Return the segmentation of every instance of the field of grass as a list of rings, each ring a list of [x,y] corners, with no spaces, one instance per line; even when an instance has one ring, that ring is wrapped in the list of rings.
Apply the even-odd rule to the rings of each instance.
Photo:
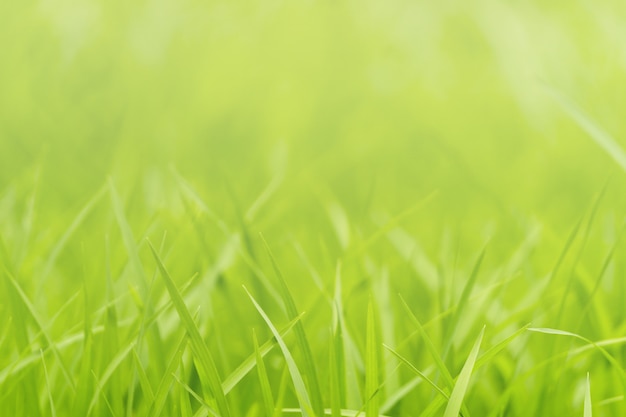
[[[0,2],[0,416],[67,416],[374,417],[626,416],[626,242],[623,235],[626,209],[626,2],[554,1],[265,0],[257,2],[210,0],[24,0]]]

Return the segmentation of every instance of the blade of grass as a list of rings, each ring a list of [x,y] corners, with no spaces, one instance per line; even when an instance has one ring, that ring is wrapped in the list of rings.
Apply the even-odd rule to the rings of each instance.
[[[301,409],[303,417],[310,417],[308,410],[311,409],[309,395],[305,386],[303,378],[293,357],[280,334],[262,308],[244,286],[244,289],[255,307],[273,334],[277,341],[285,359],[295,390]]]
[[[97,388],[93,394],[92,399],[88,407],[87,416],[91,415],[95,406],[97,403],[99,398],[102,393],[102,389],[109,380],[111,376],[119,367],[132,351],[135,347],[135,343],[130,343],[127,347],[118,352],[108,365],[99,379],[93,371],[91,371],[96,382]],[[107,404],[110,408],[110,405],[107,401]],[[113,411],[112,414],[116,414]]]
[[[470,382],[471,377],[480,348],[486,327],[483,327],[460,373],[458,377],[444,413],[444,417],[458,417]]]
[[[275,409],[273,395],[271,389],[270,383],[265,366],[263,358],[258,343],[257,337],[255,332],[253,330],[253,337],[255,352],[258,375],[265,409],[265,416],[273,416]]]
[[[54,404],[53,397],[51,390],[50,382],[47,368],[44,355],[42,350],[40,350],[40,354],[46,383],[46,388],[47,390],[49,403],[52,417],[56,417],[57,413],[56,412],[56,408]]]
[[[584,417],[592,417],[592,404],[591,395],[590,380],[589,373],[587,373],[586,384],[585,394],[584,405]]]
[[[414,373],[434,388],[439,394],[443,396],[443,398],[447,399],[450,397],[442,389],[427,376],[419,370],[404,357],[400,354],[388,346],[384,345],[384,347],[388,350],[402,362],[406,366]]]
[[[140,385],[144,396],[149,404],[154,402],[154,393],[148,377],[143,366],[139,357],[136,349],[132,349],[132,354],[135,364],[135,368],[137,372]]]
[[[36,326],[37,331],[43,335],[46,344],[45,348],[49,347],[52,351],[59,365],[66,382],[70,388],[75,394],[75,387],[74,382],[64,361],[56,345],[53,341],[50,335],[43,324],[36,311],[34,306],[29,299],[21,287],[9,271],[5,267],[4,274],[6,282],[10,284],[12,290],[18,298],[23,307],[23,311],[27,312],[28,315]]]
[[[147,414],[149,417],[156,417],[160,416],[166,402],[169,391],[173,381],[174,375],[181,363],[181,359],[187,346],[188,340],[187,332],[180,339],[164,373],[154,395],[154,400],[151,405]]]
[[[302,322],[298,321],[293,329],[296,337],[298,348],[300,349],[304,362],[303,373],[306,377],[308,382],[308,390],[311,400],[310,405],[317,416],[323,415],[323,403],[315,365],[312,352]],[[295,303],[280,269],[273,255],[269,246],[262,235],[260,235],[269,257],[279,284],[280,292],[289,320],[295,319],[299,315]]]
[[[375,319],[373,301],[370,300],[367,313],[366,352],[365,398],[367,398],[366,413],[366,417],[377,417],[379,413],[379,399],[378,395],[379,387],[379,368],[378,364],[379,344]]]
[[[329,358],[330,387],[330,396],[332,417],[339,417],[341,413],[341,408],[345,402],[345,389],[346,371],[342,330],[342,326],[337,323],[329,338],[330,351]]]
[[[607,350],[600,345],[580,335],[570,332],[557,329],[547,328],[528,328],[528,331],[550,335],[564,336],[571,337],[581,340],[598,349],[605,359],[611,363],[619,373],[621,380],[624,389],[626,389],[626,376],[623,369],[621,364],[617,361],[613,355],[609,354]]]
[[[238,385],[241,380],[256,366],[256,354],[254,353],[246,358],[234,371],[229,374],[222,384],[223,389],[226,395],[227,394]],[[260,354],[263,358],[278,344],[273,336],[272,338],[259,347]],[[293,327],[301,318],[305,314],[300,314],[297,318],[288,323],[284,328],[280,330],[281,337],[283,337],[289,333]]]
[[[486,246],[480,253],[476,261],[470,276],[466,284],[463,289],[459,300],[452,316],[444,338],[445,344],[443,349],[442,360],[446,359],[450,351],[456,330],[472,291],[477,279],[486,251]]]
[[[230,417],[230,410],[223,391],[218,371],[214,361],[210,352],[203,340],[199,330],[192,317],[182,297],[153,246],[149,241],[148,243],[154,257],[161,275],[175,307],[184,326],[188,333],[191,344],[192,350],[199,363],[199,369],[202,374],[203,384],[206,383],[211,395],[215,398],[217,405],[217,411],[224,417]]]

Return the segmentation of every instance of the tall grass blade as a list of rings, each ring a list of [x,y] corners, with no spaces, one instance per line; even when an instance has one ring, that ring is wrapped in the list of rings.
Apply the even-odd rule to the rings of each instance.
[[[465,395],[469,386],[470,380],[478,355],[484,334],[485,327],[483,327],[460,373],[458,377],[444,413],[444,417],[458,417],[462,406]]]
[[[323,415],[324,411],[320,386],[311,348],[306,335],[304,327],[301,321],[297,321],[294,330],[298,346],[304,359],[303,374],[308,382],[308,391],[310,395],[311,403],[311,407],[317,416]],[[289,319],[292,320],[299,316],[295,303],[280,269],[273,255],[269,246],[261,234],[261,238],[264,244],[270,260],[271,264],[278,279],[280,293]]]
[[[257,368],[258,374],[265,410],[265,416],[272,416],[275,410],[274,401],[269,379],[261,352],[258,343],[257,337],[255,332],[253,332],[253,336]]]
[[[202,381],[207,387],[211,394],[215,399],[217,406],[217,411],[224,417],[230,417],[230,410],[223,391],[218,371],[212,356],[201,335],[199,330],[192,317],[182,297],[153,246],[148,242],[151,250],[169,294],[183,324],[189,336],[192,350],[198,362],[201,375]]]
[[[589,373],[587,373],[586,382],[585,396],[584,401],[584,417],[592,417],[592,406],[591,393],[590,380]]]
[[[259,313],[276,339],[284,357],[288,368],[301,409],[302,415],[305,417],[318,417],[324,415],[311,414],[309,411],[311,408],[309,396],[301,373],[292,355],[280,334],[263,309],[244,286],[244,289]]]
[[[378,394],[379,388],[379,343],[373,303],[371,299],[368,306],[367,319],[366,346],[366,368],[365,379],[366,417],[378,417],[379,411],[379,398]]]

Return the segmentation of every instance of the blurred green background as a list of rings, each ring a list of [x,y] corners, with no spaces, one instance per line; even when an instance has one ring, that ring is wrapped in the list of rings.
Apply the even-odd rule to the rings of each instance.
[[[419,303],[422,316],[432,318],[446,306],[419,291],[451,283],[457,269],[467,273],[482,247],[487,245],[486,269],[495,273],[520,249],[522,259],[503,268],[523,278],[501,295],[503,320],[558,327],[569,320],[545,320],[542,302],[516,316],[516,295],[529,293],[551,271],[571,230],[607,185],[597,213],[571,269],[582,268],[588,284],[617,240],[626,207],[626,175],[615,159],[567,111],[568,102],[624,147],[626,131],[626,3],[619,1],[334,1],[64,0],[0,1],[0,229],[9,254],[43,315],[50,315],[81,286],[81,276],[92,277],[92,297],[103,302],[104,237],[109,235],[114,271],[124,271],[126,252],[110,206],[98,202],[50,265],[44,261],[87,202],[110,180],[120,195],[136,240],[148,236],[158,243],[167,230],[173,276],[181,279],[211,266],[229,240],[215,223],[203,217],[198,200],[192,208],[180,189],[192,189],[221,222],[249,237],[251,253],[262,254],[257,234],[262,231],[281,263],[303,308],[315,303],[309,294],[314,285],[298,254],[299,247],[329,289],[338,259],[346,259],[347,281],[357,288],[371,263],[390,271],[393,290]],[[617,258],[601,295],[613,318],[604,327],[588,324],[586,336],[595,339],[620,336],[625,312],[622,299],[624,259]],[[223,271],[237,300],[247,303],[237,284],[249,280],[244,264]],[[386,222],[398,215],[403,235],[368,242]],[[312,328],[326,328],[329,314],[311,315]],[[251,352],[249,342],[233,342],[233,356]],[[237,311],[228,296],[217,309]],[[363,256],[364,262],[350,262],[351,250]],[[367,298],[363,294],[353,311],[362,311]],[[141,248],[141,257],[152,268],[149,253]],[[249,340],[249,328],[240,328],[240,338]],[[223,327],[238,317],[226,312]],[[434,284],[423,276],[430,274],[445,284]],[[444,298],[461,292],[453,285]],[[248,304],[238,313],[254,315]],[[571,313],[571,331],[580,318]],[[129,285],[118,280],[119,292]],[[409,266],[417,255],[416,272]]]
[[[309,180],[326,187],[353,214],[379,209],[394,213],[435,189],[441,193],[424,227],[439,235],[443,223],[462,228],[531,217],[543,220],[560,233],[571,226],[593,195],[616,169],[610,158],[565,115],[548,92],[552,87],[582,107],[590,117],[619,139],[625,131],[622,114],[625,99],[623,29],[624,5],[619,2],[507,2],[495,1],[285,2],[147,1],[46,1],[3,2],[1,6],[0,129],[1,141],[0,180],[5,189],[38,170],[47,213],[53,215],[80,203],[111,174],[122,187],[144,187],[149,174],[173,165],[187,177],[200,179],[216,193],[227,177],[245,206],[274,178],[283,175],[277,198],[292,205],[294,193],[313,202],[321,197],[301,191]],[[613,175],[612,190],[618,190],[624,175]],[[611,192],[609,198],[620,199],[620,192]]]

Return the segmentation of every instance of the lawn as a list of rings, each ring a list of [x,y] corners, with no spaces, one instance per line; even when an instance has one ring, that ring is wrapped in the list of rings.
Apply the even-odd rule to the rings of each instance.
[[[626,243],[623,236],[626,207],[626,3],[615,1],[390,1],[52,0],[0,1],[0,416],[59,416],[308,417],[337,416],[388,417],[626,416]]]

